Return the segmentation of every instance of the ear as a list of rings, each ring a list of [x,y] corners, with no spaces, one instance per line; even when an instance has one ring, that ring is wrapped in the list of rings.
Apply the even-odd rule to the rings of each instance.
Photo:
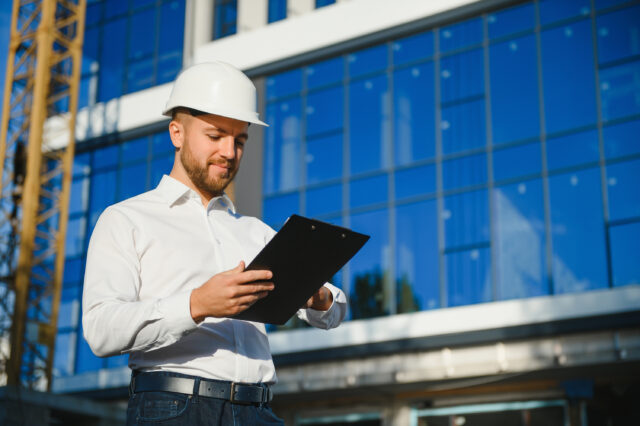
[[[177,120],[172,120],[169,124],[169,133],[172,143],[174,147],[180,149],[184,143],[185,135],[185,129],[184,124]]]

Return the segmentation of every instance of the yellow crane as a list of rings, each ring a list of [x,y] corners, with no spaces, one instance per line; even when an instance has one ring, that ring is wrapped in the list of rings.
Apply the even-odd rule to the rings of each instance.
[[[86,4],[85,0],[14,0],[0,131],[0,385],[3,378],[7,384],[41,390],[50,389],[64,261],[64,252],[74,148],[74,133],[80,75]],[[53,147],[45,131],[45,123],[53,117],[67,129],[68,139],[63,147]]]

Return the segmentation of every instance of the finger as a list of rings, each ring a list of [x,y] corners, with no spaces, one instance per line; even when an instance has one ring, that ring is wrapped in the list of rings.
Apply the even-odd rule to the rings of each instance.
[[[236,286],[234,290],[234,294],[232,297],[236,299],[249,295],[253,295],[257,293],[266,292],[272,291],[275,287],[272,282],[256,282],[249,284],[241,284]]]
[[[249,270],[251,271],[246,271],[239,274],[238,273],[237,280],[238,283],[249,283],[255,281],[260,281],[269,280],[273,277],[273,273],[268,270]]]

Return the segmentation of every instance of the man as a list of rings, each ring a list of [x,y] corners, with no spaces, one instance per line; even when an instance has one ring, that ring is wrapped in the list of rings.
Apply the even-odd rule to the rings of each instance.
[[[85,338],[96,355],[105,356],[128,353],[132,376],[127,422],[131,425],[162,421],[165,425],[238,425],[283,424],[267,406],[272,394],[269,387],[276,379],[264,324],[232,319],[274,288],[271,271],[245,271],[245,263],[253,259],[276,232],[257,219],[237,214],[232,202],[223,192],[237,173],[246,143],[249,123],[266,125],[257,118],[255,87],[243,73],[227,64],[217,62],[195,65],[185,70],[177,77],[164,113],[172,117],[168,132],[175,149],[174,165],[169,176],[165,176],[155,189],[107,208],[97,222],[89,244],[83,298],[83,326]],[[319,328],[337,327],[346,313],[346,298],[340,290],[326,283],[298,313],[299,317]]]

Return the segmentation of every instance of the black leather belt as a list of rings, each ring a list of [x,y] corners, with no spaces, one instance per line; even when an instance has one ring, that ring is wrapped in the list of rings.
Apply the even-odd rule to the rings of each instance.
[[[131,389],[133,393],[159,391],[173,392],[190,395],[197,395],[227,400],[233,403],[248,404],[262,404],[270,402],[273,397],[272,390],[266,385],[256,385],[240,383],[210,380],[198,378],[174,377],[164,375],[149,373],[151,374],[140,373],[132,378]]]

